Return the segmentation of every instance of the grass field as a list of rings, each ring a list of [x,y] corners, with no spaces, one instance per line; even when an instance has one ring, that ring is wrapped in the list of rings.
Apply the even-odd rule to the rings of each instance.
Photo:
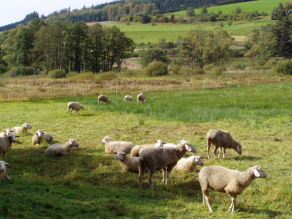
[[[1,182],[0,218],[194,218],[291,218],[291,193],[292,153],[290,149],[292,138],[291,132],[292,82],[283,82],[236,88],[178,92],[147,93],[148,103],[123,102],[123,95],[109,95],[112,103],[107,105],[98,105],[96,96],[69,98],[46,101],[18,102],[2,103],[0,124],[3,129],[29,122],[33,127],[26,136],[21,136],[6,157],[6,161],[11,164],[9,174],[12,179]],[[193,173],[171,173],[170,184],[166,186],[161,184],[162,176],[158,171],[154,176],[154,192],[148,188],[147,173],[143,182],[145,190],[139,191],[137,174],[117,172],[121,169],[120,163],[110,154],[105,154],[101,140],[106,134],[118,140],[125,140],[140,144],[149,143],[159,138],[170,143],[185,138],[195,146],[205,165],[220,165],[242,171],[254,165],[259,165],[268,173],[268,178],[255,180],[237,200],[236,212],[232,214],[227,212],[231,199],[224,193],[211,192],[211,203],[214,213],[209,213],[207,206],[202,204],[202,197],[199,184],[197,180],[200,167]],[[210,160],[206,160],[206,144],[205,135],[210,128],[217,128],[230,131],[235,139],[243,145],[243,153],[240,157],[235,151],[227,150],[227,159],[217,159],[212,155]],[[31,141],[32,133],[39,129],[50,132],[58,143],[64,143],[73,137],[81,144],[78,149],[74,148],[71,156],[56,158],[45,157],[44,151],[50,145],[44,141],[40,146],[32,146]],[[85,105],[85,111],[81,111],[79,116],[68,116],[66,109],[67,102],[72,100],[79,101]]]

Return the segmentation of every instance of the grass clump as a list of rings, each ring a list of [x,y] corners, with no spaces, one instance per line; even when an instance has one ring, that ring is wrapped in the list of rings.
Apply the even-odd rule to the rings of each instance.
[[[234,63],[230,65],[229,69],[232,70],[242,70],[246,67],[245,66],[238,63]]]
[[[168,74],[168,66],[167,64],[160,61],[155,61],[151,63],[150,63],[146,69],[145,72],[146,76],[152,77],[159,76],[163,76]]]
[[[117,74],[112,71],[108,72],[98,74],[97,79],[100,80],[113,80],[117,78]]]
[[[73,71],[72,75],[73,74],[71,77],[68,77],[69,80],[78,81],[83,81],[88,80],[92,81],[96,80],[96,76],[91,72],[82,73],[78,74],[79,73],[75,74],[74,73]]]
[[[55,79],[60,78],[65,78],[66,76],[66,72],[65,70],[57,69],[49,72],[49,76],[52,78],[57,78]]]
[[[210,71],[216,66],[213,64],[206,64],[208,65],[204,65],[203,68],[204,71]]]
[[[212,71],[212,73],[218,76],[219,76],[223,73],[223,69],[219,67],[214,67]]]

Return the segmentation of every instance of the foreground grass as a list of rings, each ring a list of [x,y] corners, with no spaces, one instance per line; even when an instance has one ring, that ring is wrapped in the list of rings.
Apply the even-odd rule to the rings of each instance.
[[[121,95],[111,95],[112,104],[98,105],[96,96],[81,97],[73,99],[85,104],[85,111],[81,111],[79,116],[67,116],[66,103],[73,98],[47,101],[8,103],[2,103],[0,124],[3,129],[28,122],[34,127],[28,135],[19,137],[19,141],[7,155],[5,160],[11,164],[9,175],[13,179],[1,182],[0,218],[106,218],[113,217],[136,218],[187,218],[198,217],[211,218],[215,217],[234,218],[291,218],[291,191],[292,153],[290,149],[291,141],[291,98],[292,82],[286,82],[229,89],[209,90],[186,92],[147,93],[148,102],[143,104],[132,102],[124,102]],[[220,165],[242,171],[253,165],[259,165],[268,173],[268,179],[257,179],[237,200],[236,212],[232,214],[226,212],[230,203],[230,198],[225,194],[211,192],[211,204],[214,211],[211,215],[206,205],[202,205],[200,186],[197,180],[199,170],[194,173],[173,173],[170,178],[170,184],[166,186],[161,184],[161,173],[157,172],[154,177],[155,190],[151,191],[148,186],[147,177],[145,177],[143,192],[138,189],[137,174],[117,172],[121,169],[120,163],[114,159],[113,155],[105,154],[103,145],[99,142],[106,134],[118,140],[125,140],[140,144],[149,143],[154,140],[161,139],[168,142],[174,142],[183,138],[188,139],[197,147],[198,154],[203,155],[204,165]],[[206,149],[205,135],[210,128],[218,128],[229,131],[243,146],[243,155],[241,156],[230,150],[227,151],[227,159],[206,159]],[[44,151],[50,145],[44,141],[40,146],[32,146],[31,141],[32,133],[39,129],[50,132],[58,143],[64,143],[71,138],[76,138],[81,148],[74,148],[71,157],[49,158],[44,156]]]

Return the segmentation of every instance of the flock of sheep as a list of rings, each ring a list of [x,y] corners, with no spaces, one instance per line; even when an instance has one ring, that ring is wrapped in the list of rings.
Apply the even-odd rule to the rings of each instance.
[[[196,153],[196,149],[189,141],[181,140],[177,144],[167,143],[161,140],[154,141],[154,144],[135,145],[131,142],[123,141],[113,141],[113,137],[105,136],[102,141],[105,147],[105,153],[112,154],[116,154],[115,158],[121,161],[123,171],[139,173],[138,177],[139,181],[139,188],[142,189],[142,180],[145,172],[150,173],[148,178],[151,189],[154,189],[152,180],[154,172],[158,170],[163,170],[163,182],[168,183],[170,174],[172,170],[179,171],[187,171],[192,172],[196,170],[196,165],[205,165],[199,156],[191,156],[187,158],[182,157],[188,152]],[[241,194],[252,182],[255,178],[266,178],[267,174],[258,166],[253,166],[243,172],[233,170],[220,166],[208,166],[201,169],[199,173],[199,180],[203,195],[203,204],[206,202],[210,211],[212,212],[208,197],[210,190],[227,193],[231,198],[232,202],[228,210],[234,212],[237,195]],[[215,129],[210,129],[206,136],[207,142],[207,149],[208,159],[211,157],[209,153],[211,144],[215,146],[213,152],[217,157],[217,149],[220,148],[218,157],[219,159],[223,147],[223,158],[225,158],[225,153],[227,148],[231,148],[241,155],[242,153],[242,148],[241,144],[235,141],[232,137],[229,132]],[[15,127],[11,129],[7,129],[0,133],[0,153],[3,153],[3,161],[0,161],[1,172],[0,173],[0,181],[6,179],[11,179],[8,175],[7,168],[9,164],[5,162],[5,154],[11,149],[12,143],[15,143],[17,137],[22,133],[26,133],[28,129],[32,128],[31,124],[26,123],[19,127]],[[70,139],[66,144],[53,144],[46,149],[45,154],[51,157],[71,155],[72,147],[78,147],[79,143],[74,139]],[[49,133],[37,130],[32,138],[32,143],[37,145],[44,139],[48,142],[53,141],[53,137]],[[69,102],[67,110],[68,114],[74,110],[79,113],[80,108],[84,110],[84,106],[77,102]],[[99,103],[104,102],[110,102],[107,96],[101,94],[98,98]],[[137,100],[141,102],[146,101],[146,95],[142,93],[137,95]],[[134,100],[131,96],[127,95],[123,100]],[[131,153],[131,158],[127,155]]]

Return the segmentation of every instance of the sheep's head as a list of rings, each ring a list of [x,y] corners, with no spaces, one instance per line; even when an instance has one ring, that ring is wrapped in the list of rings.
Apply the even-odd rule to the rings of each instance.
[[[188,141],[183,140],[178,142],[180,144],[184,144],[184,145],[186,149],[186,150],[191,152],[196,153],[196,148]]]
[[[27,129],[31,129],[32,127],[29,123],[25,123],[24,122],[23,127]]]
[[[240,143],[237,143],[235,150],[241,155],[242,153],[242,147]]]
[[[9,136],[11,134],[9,133],[15,132],[9,129],[5,129],[3,132],[7,135],[5,136]]]
[[[84,107],[81,103],[80,105],[80,109],[83,109],[84,111]]]
[[[5,172],[6,170],[6,166],[11,166],[9,164],[4,161],[0,161],[0,164],[1,172]]]
[[[114,152],[115,155],[116,153],[115,159],[123,160],[126,156],[127,154],[124,152]]]
[[[161,140],[156,140],[158,141],[154,141],[155,145],[154,147],[163,147],[163,144],[167,144]]]
[[[265,173],[263,169],[260,168],[262,167],[256,166],[252,166],[254,167],[249,168],[253,170],[254,174],[255,177],[258,178],[267,178],[267,174]]]
[[[70,139],[68,142],[71,147],[79,147],[79,143],[74,139]]]
[[[194,156],[194,160],[197,165],[199,165],[203,166],[204,165],[203,161],[202,161],[200,156]]]
[[[103,145],[104,144],[107,142],[109,142],[113,140],[113,138],[108,136],[105,136],[102,141]]]
[[[42,138],[42,137],[45,133],[40,130],[38,130],[35,134],[39,137],[37,138]]]
[[[15,143],[16,141],[16,137],[20,137],[17,135],[13,135],[15,134],[11,133],[6,137],[9,138],[11,142]]]

